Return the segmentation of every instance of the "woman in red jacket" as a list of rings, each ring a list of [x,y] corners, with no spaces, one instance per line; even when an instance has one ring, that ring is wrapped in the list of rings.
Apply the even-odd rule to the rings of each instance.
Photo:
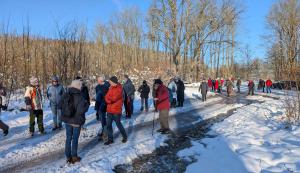
[[[168,119],[169,117],[170,104],[169,99],[169,92],[167,88],[160,79],[156,79],[154,83],[154,86],[156,90],[156,98],[153,99],[156,101],[157,108],[159,112],[159,119],[161,127],[162,128],[157,131],[163,133],[161,134],[166,134],[170,132]]]
[[[211,88],[212,92],[213,90],[213,84],[211,78],[209,78],[208,81],[208,87]]]
[[[127,142],[127,135],[125,130],[121,122],[121,118],[123,102],[123,90],[122,86],[118,81],[117,77],[115,76],[114,76],[109,79],[110,87],[105,97],[105,100],[107,104],[107,123],[108,137],[108,141],[105,142],[104,145],[108,145],[113,143],[113,131],[112,124],[114,120],[119,130],[123,137],[122,142],[125,143]]]
[[[271,94],[271,90],[272,82],[269,78],[266,82],[267,92],[268,94],[270,92]]]

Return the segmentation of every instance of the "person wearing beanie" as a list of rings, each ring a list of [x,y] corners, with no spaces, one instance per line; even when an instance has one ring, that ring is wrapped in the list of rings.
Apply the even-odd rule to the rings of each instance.
[[[58,105],[61,100],[63,95],[65,92],[64,86],[59,83],[59,79],[57,76],[53,76],[51,79],[52,81],[51,85],[47,88],[47,92],[46,92],[48,100],[50,101],[50,107],[52,112],[53,118],[53,126],[52,130],[62,129],[61,115],[61,111],[62,110],[58,109]]]
[[[139,87],[138,92],[140,93],[141,101],[141,106],[140,111],[143,111],[144,110],[144,106],[145,104],[145,109],[147,113],[149,109],[148,106],[148,100],[150,91],[150,87],[148,85],[146,80],[144,80],[142,85]]]
[[[89,105],[82,95],[81,92],[82,85],[82,81],[78,80],[73,80],[71,84],[68,88],[66,92],[63,96],[63,98],[59,105],[59,109],[60,107],[63,111],[62,112],[61,119],[65,124],[66,131],[66,135],[65,154],[67,158],[67,163],[73,164],[81,161],[81,159],[78,155],[77,153],[78,147],[78,141],[80,134],[81,128],[84,124],[86,119],[85,117],[85,113],[86,113],[89,107]],[[64,113],[67,112],[73,112],[72,115],[68,115]],[[67,110],[69,111],[64,111]]]
[[[118,78],[115,76],[113,76],[109,79],[110,87],[105,97],[105,100],[107,104],[107,123],[108,137],[108,141],[105,142],[104,145],[109,145],[113,143],[114,142],[113,137],[113,129],[112,125],[113,121],[115,122],[123,138],[121,142],[126,143],[127,141],[127,135],[125,130],[121,122],[121,118],[123,102],[123,92],[122,85],[118,82]]]
[[[107,105],[105,101],[105,96],[107,93],[109,89],[110,85],[108,81],[105,81],[105,76],[103,75],[99,77],[98,78],[98,84],[95,89],[96,91],[96,96],[95,101],[96,99],[95,105],[96,117],[97,121],[101,120],[102,129],[100,133],[99,134],[99,141],[104,140],[107,138],[107,125],[106,121],[107,117],[106,113]]]
[[[78,76],[74,79],[77,80],[78,80],[82,82],[81,93],[82,95],[89,104],[90,106],[90,101],[89,90],[85,83],[84,82],[82,78],[83,77]]]
[[[42,99],[42,95],[41,90],[39,84],[38,78],[34,77],[31,77],[29,80],[30,84],[27,88],[24,96],[25,98],[26,109],[30,112],[29,127],[29,131],[31,136],[35,135],[34,134],[35,126],[35,118],[37,118],[37,122],[40,133],[43,134],[45,133],[44,129],[43,120],[43,116]]]
[[[126,118],[131,118],[131,116],[133,113],[134,106],[133,105],[135,93],[135,87],[132,82],[128,76],[129,75],[124,75],[124,79],[125,78],[123,87],[124,93],[124,105],[126,113]]]
[[[167,88],[160,79],[156,79],[154,82],[154,87],[156,91],[156,96],[154,99],[156,103],[158,111],[159,111],[159,119],[161,128],[157,131],[160,132],[163,134],[169,133],[170,132],[169,125],[169,114],[170,106],[169,97],[169,93]]]

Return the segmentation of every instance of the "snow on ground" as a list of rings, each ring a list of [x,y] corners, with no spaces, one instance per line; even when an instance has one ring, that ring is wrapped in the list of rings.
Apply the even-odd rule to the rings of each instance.
[[[193,146],[177,153],[179,157],[187,159],[196,158],[196,162],[188,166],[186,172],[191,173],[223,173],[263,172],[300,172],[300,128],[295,126],[292,131],[285,129],[283,102],[279,100],[258,96],[248,96],[248,99],[266,101],[263,103],[255,103],[239,109],[231,116],[220,123],[214,125],[210,133],[218,136],[213,138],[206,138],[192,141]],[[285,91],[276,91],[269,95],[275,97],[282,98]],[[267,95],[260,92],[259,95]]]
[[[65,131],[51,132],[52,124],[52,114],[46,101],[44,104],[44,125],[48,134],[43,136],[37,135],[32,138],[29,137],[28,130],[28,112],[20,112],[17,110],[10,112],[2,112],[1,119],[10,126],[10,134],[6,137],[0,137],[0,170],[3,168],[39,158],[43,156],[58,152],[63,156],[64,145],[65,141]],[[120,164],[127,163],[139,155],[151,152],[156,148],[164,144],[165,136],[156,134],[153,138],[151,134],[145,135],[152,130],[149,130],[144,133],[137,132],[137,134],[130,136],[127,144],[121,145],[117,138],[115,146],[109,148],[100,145],[94,149],[88,150],[87,155],[91,155],[88,160],[84,158],[78,170],[78,166],[63,168],[57,165],[65,164],[65,158],[64,158],[52,164],[55,166],[47,167],[41,167],[41,170],[47,169],[47,171],[72,172],[76,170],[80,172],[85,172],[85,168],[90,171],[102,169],[106,172],[110,172],[115,165]],[[92,105],[86,114],[87,118],[85,126],[87,128],[81,132],[79,142],[81,146],[89,145],[87,144],[95,139],[101,127],[100,123],[95,121],[95,113]],[[150,111],[147,113],[141,113],[138,111],[140,107],[140,99],[135,99],[135,114],[130,120],[122,119],[123,126],[128,129],[138,125],[158,119],[158,113],[153,114],[152,100],[149,100],[150,106]],[[188,88],[186,91],[186,102],[184,108],[178,108],[170,110],[170,116],[183,112],[184,112],[205,106],[196,99],[201,99],[201,96],[198,92],[198,88]],[[10,104],[10,108],[21,107],[25,107],[21,96],[20,99],[15,100]],[[205,103],[207,104],[219,101],[222,98],[211,98]],[[209,93],[208,97],[214,96],[214,93]],[[205,113],[212,116],[207,109]],[[95,157],[95,153],[99,153],[99,157]],[[225,111],[232,107],[227,107]],[[36,126],[36,135],[38,130]]]

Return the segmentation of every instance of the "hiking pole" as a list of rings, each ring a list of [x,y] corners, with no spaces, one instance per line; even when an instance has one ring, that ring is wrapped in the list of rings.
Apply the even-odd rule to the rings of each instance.
[[[153,121],[152,126],[153,124],[152,129],[152,137],[154,135],[154,131],[155,121],[155,112],[157,111],[154,111],[153,117]]]

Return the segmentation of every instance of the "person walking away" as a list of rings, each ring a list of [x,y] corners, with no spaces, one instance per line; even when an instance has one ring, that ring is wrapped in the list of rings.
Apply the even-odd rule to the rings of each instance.
[[[144,106],[145,104],[145,109],[147,113],[149,109],[148,104],[148,100],[150,91],[150,87],[148,85],[146,80],[144,80],[142,85],[139,87],[138,92],[140,93],[141,101],[141,106],[140,111],[143,111],[144,110]]]
[[[227,94],[229,98],[232,93],[234,87],[233,82],[229,79],[226,80],[226,85],[225,83],[227,90]]]
[[[172,94],[172,98],[169,99],[173,100],[171,102],[171,107],[175,108],[176,106],[177,92],[177,86],[173,78],[171,78],[170,80],[170,84],[169,82],[168,87]]]
[[[177,95],[178,107],[183,107],[184,99],[184,93],[185,87],[183,82],[180,78],[176,78],[176,81],[175,81],[177,85],[177,93],[176,93]]]
[[[54,76],[53,76],[51,80],[52,80],[52,84],[48,87],[47,92],[46,94],[48,99],[50,102],[50,107],[52,112],[53,118],[53,126],[52,130],[62,129],[61,115],[61,111],[62,110],[58,109],[58,105],[61,100],[63,95],[65,92],[63,85],[62,85],[57,81],[59,81],[58,77]]]
[[[124,75],[124,79],[125,78],[123,87],[124,93],[124,103],[126,114],[126,118],[131,118],[131,116],[133,113],[133,109],[134,109],[133,105],[135,92],[136,91],[134,86],[128,75]]]
[[[158,112],[159,110],[159,119],[161,128],[158,130],[157,131],[163,134],[166,134],[170,132],[169,126],[169,122],[168,117],[169,119],[169,114],[170,106],[168,89],[167,88],[160,79],[156,79],[154,83],[154,86],[156,90],[156,98],[153,99],[156,101]]]
[[[43,122],[43,116],[42,101],[42,97],[41,90],[39,84],[38,78],[34,77],[31,77],[30,80],[30,84],[27,88],[24,97],[25,97],[26,111],[27,109],[30,113],[29,126],[29,131],[31,136],[35,135],[34,134],[35,126],[35,118],[37,118],[37,122],[39,130],[41,134],[45,134]]]
[[[6,110],[7,108],[6,95],[6,91],[5,86],[4,88],[1,82],[0,85],[0,116],[1,114],[1,110]],[[9,126],[6,124],[1,120],[0,121],[0,127],[3,131],[4,136],[8,136],[7,135],[9,132]]]
[[[95,106],[96,114],[98,114],[98,116],[96,117],[99,122],[100,119],[101,123],[102,129],[100,133],[99,134],[99,141],[101,140],[105,140],[107,137],[107,123],[106,119],[107,115],[106,116],[107,105],[105,101],[105,97],[109,89],[110,85],[108,81],[105,81],[105,76],[103,75],[98,78],[98,84],[96,87],[96,99]]]
[[[248,85],[248,95],[254,95],[254,89],[255,85],[253,81],[251,80],[249,80]]]
[[[123,101],[123,92],[122,85],[118,82],[118,78],[116,76],[112,76],[109,80],[110,86],[109,90],[105,97],[105,100],[107,104],[107,119],[108,137],[108,141],[105,142],[104,145],[109,145],[113,143],[114,142],[113,137],[113,129],[112,125],[113,121],[115,122],[123,138],[121,142],[126,143],[127,141],[127,135],[125,130],[121,122],[121,118]]]
[[[220,93],[219,88],[220,82],[219,84],[219,79],[218,77],[215,81],[215,90],[219,93]]]
[[[199,88],[199,92],[201,92],[202,98],[202,100],[203,102],[207,100],[206,99],[207,93],[209,88],[207,83],[204,79],[201,83]]]
[[[67,91],[63,96],[63,98],[60,102],[59,107],[62,111],[61,119],[65,124],[66,132],[65,155],[67,159],[67,163],[72,164],[76,163],[81,161],[81,159],[78,155],[78,141],[80,134],[81,128],[84,124],[86,119],[85,118],[85,114],[87,111],[89,107],[89,105],[87,101],[83,96],[81,92],[82,86],[82,81],[78,80],[73,80]]]
[[[266,84],[267,90],[266,88],[267,92],[267,93],[271,93],[271,90],[272,82],[269,78],[266,82]]]
[[[238,89],[238,93],[242,92],[240,91],[241,83],[241,79],[239,77],[236,83],[237,89]]]

